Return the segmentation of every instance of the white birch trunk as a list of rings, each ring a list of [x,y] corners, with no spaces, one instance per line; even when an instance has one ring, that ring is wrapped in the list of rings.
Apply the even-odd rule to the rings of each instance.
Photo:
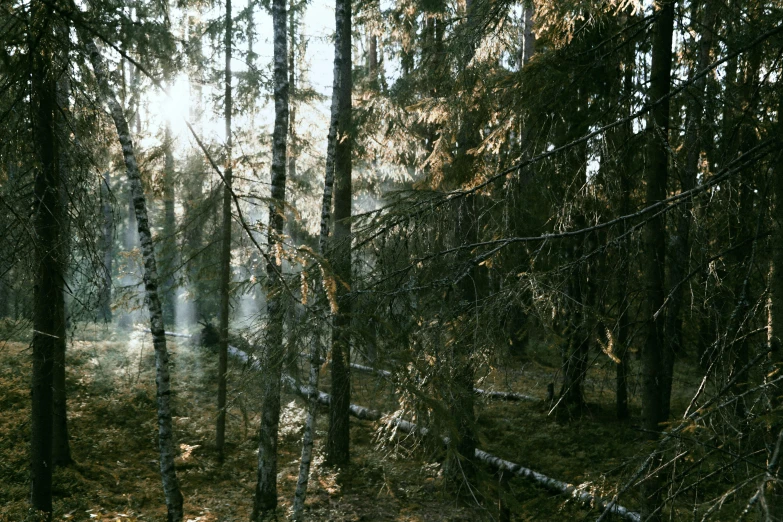
[[[308,402],[308,410],[304,429],[299,474],[294,498],[292,519],[296,521],[302,520],[312,458],[315,426],[319,399],[317,391],[319,376],[319,369],[321,357],[320,348],[321,340],[317,332],[312,342],[310,358],[309,387],[314,392],[307,396]],[[333,76],[333,85],[330,120],[327,142],[326,166],[322,202],[319,244],[319,254],[324,255],[326,251],[329,234],[329,227],[333,194],[334,176],[334,161],[339,111],[339,96],[341,81],[342,59],[342,46],[339,40],[341,23],[338,18],[337,25],[338,29],[336,37]],[[340,16],[339,9],[336,16]]]
[[[555,479],[515,463],[502,459],[482,450],[475,448],[475,459],[497,471],[505,471],[525,479],[532,481],[550,491],[568,496],[582,503],[604,510],[608,508],[610,513],[632,522],[641,522],[640,514],[605,499],[600,498],[579,487],[560,480]],[[429,429],[419,427],[414,423],[351,403],[349,410],[353,416],[362,420],[377,421],[382,421],[405,433],[414,433],[423,436],[429,435]],[[309,399],[315,397],[318,404],[329,405],[331,400],[330,395],[316,390],[309,386],[303,386],[297,383],[292,377],[285,375],[282,380],[294,392]],[[450,440],[444,437],[443,442],[448,445]]]
[[[145,199],[128,124],[121,106],[108,82],[105,64],[95,43],[80,35],[87,51],[103,98],[110,110],[122,148],[127,177],[130,184],[144,263],[144,280],[150,317],[150,328],[152,333],[156,362],[156,374],[160,463],[160,470],[163,483],[169,522],[180,522],[183,517],[183,499],[179,486],[174,464],[176,453],[174,441],[170,401],[171,397],[169,366],[161,304],[158,294],[158,278],[151,234]]]
[[[272,0],[273,31],[275,123],[273,133],[271,180],[271,201],[269,209],[268,245],[270,249],[267,267],[267,310],[268,324],[266,348],[262,362],[262,414],[259,438],[257,481],[254,504],[251,520],[261,520],[267,514],[275,511],[277,507],[277,445],[280,411],[281,377],[283,357],[283,334],[284,306],[280,277],[282,268],[279,252],[281,248],[284,225],[289,93],[286,0]]]

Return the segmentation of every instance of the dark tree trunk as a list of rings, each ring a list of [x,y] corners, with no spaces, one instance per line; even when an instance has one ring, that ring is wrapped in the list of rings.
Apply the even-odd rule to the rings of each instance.
[[[334,152],[334,179],[335,183],[334,206],[334,234],[329,258],[337,283],[337,301],[338,309],[334,316],[332,336],[331,378],[332,400],[330,404],[330,418],[327,443],[326,460],[330,465],[341,466],[349,463],[349,410],[351,390],[350,375],[350,345],[351,303],[349,293],[352,281],[351,272],[352,158],[352,106],[351,102],[352,86],[351,31],[352,25],[351,0],[337,0],[336,7],[335,63],[340,62],[340,81],[337,100],[338,111],[337,120],[337,134]]]
[[[144,263],[144,280],[156,361],[156,380],[158,411],[157,415],[159,440],[160,468],[167,508],[167,522],[180,522],[183,517],[183,499],[179,486],[174,464],[176,449],[174,438],[171,408],[171,392],[169,362],[161,304],[158,294],[158,280],[156,263],[145,197],[128,124],[122,109],[108,82],[106,69],[97,46],[81,33],[80,38],[87,51],[103,97],[109,107],[122,148],[127,177],[130,184]]]
[[[275,122],[274,126],[271,177],[271,203],[269,209],[267,284],[267,326],[266,345],[262,362],[262,411],[259,441],[257,480],[254,505],[251,520],[260,520],[277,508],[277,445],[279,421],[282,366],[284,360],[283,337],[284,307],[282,277],[282,262],[276,263],[281,257],[279,251],[282,247],[284,224],[288,121],[289,111],[289,93],[286,0],[273,0],[272,8],[274,39],[274,80]]]
[[[57,301],[53,306],[58,331],[54,356],[53,381],[53,461],[55,465],[69,465],[72,460],[69,439],[67,417],[67,397],[65,384],[66,370],[66,348],[67,342],[65,292],[65,275],[69,254],[68,195],[65,188],[69,178],[69,168],[67,150],[69,133],[68,122],[64,120],[69,113],[70,82],[68,65],[65,63],[65,73],[58,79],[56,88],[57,104],[55,111],[55,119],[58,154],[60,212],[60,233],[61,237],[58,247],[61,251],[59,258],[61,269],[58,280],[59,287],[56,291]],[[60,29],[58,34],[63,42],[68,41],[68,30]]]
[[[666,234],[664,214],[652,218],[647,224],[644,231],[645,258],[643,268],[645,290],[644,294],[646,331],[642,355],[642,391],[643,425],[648,437],[653,440],[657,438],[664,420],[662,405],[664,394],[664,319],[663,313],[655,315],[663,306],[666,292],[665,283]],[[645,174],[646,188],[645,205],[652,205],[666,198],[668,163],[669,100],[664,98],[669,94],[671,85],[672,35],[674,26],[675,0],[666,0],[660,4],[654,29],[650,85],[648,95],[649,102],[655,104],[651,110],[649,140],[648,162]],[[643,513],[652,522],[661,520],[661,511],[653,514],[662,501],[657,477],[651,477],[645,484],[643,495]]]
[[[691,202],[689,201],[676,212],[676,230],[671,242],[671,253],[669,261],[669,280],[670,298],[665,320],[664,375],[662,382],[662,394],[661,415],[662,419],[668,419],[670,411],[671,395],[675,356],[683,350],[682,311],[684,302],[686,286],[682,281],[688,271],[688,261],[690,253]],[[682,193],[696,187],[700,152],[699,140],[704,102],[706,79],[702,78],[696,82],[687,107],[685,144],[686,152],[686,165],[680,176],[680,186]],[[705,0],[703,25],[705,29],[700,42],[698,57],[692,73],[702,70],[709,65],[715,19],[714,0]]]
[[[61,185],[55,124],[57,97],[53,70],[55,64],[52,38],[51,11],[41,2],[34,2],[31,7],[29,51],[31,56],[32,108],[31,114],[35,141],[37,166],[34,188],[33,226],[37,240],[34,246],[34,300],[32,354],[32,400],[30,456],[31,460],[31,503],[34,510],[42,512],[48,521],[52,517],[52,485],[53,389],[54,357],[63,336],[61,314],[63,271]]]
[[[226,23],[224,44],[225,48],[225,88],[224,111],[226,142],[226,160],[223,174],[224,180],[222,215],[222,240],[220,256],[220,289],[219,327],[220,333],[218,371],[218,387],[217,402],[218,414],[216,426],[216,447],[219,461],[222,462],[224,458],[226,411],[228,338],[229,334],[230,293],[231,259],[231,218],[233,165],[232,164],[232,77],[231,68],[232,46],[232,31],[233,25],[231,0],[226,0]]]
[[[584,380],[587,369],[589,342],[586,313],[587,303],[586,289],[582,288],[586,280],[584,267],[576,267],[569,279],[567,294],[568,301],[567,314],[566,344],[562,352],[563,363],[563,382],[560,397],[561,405],[569,409],[577,410],[582,408],[585,403],[583,389]],[[577,261],[574,254],[581,255],[581,248],[574,248],[572,254],[572,260]]]

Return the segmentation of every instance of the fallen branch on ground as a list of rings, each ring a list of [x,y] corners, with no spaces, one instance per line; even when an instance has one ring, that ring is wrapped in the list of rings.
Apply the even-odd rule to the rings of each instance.
[[[482,450],[476,448],[474,456],[478,460],[494,470],[508,472],[512,474],[532,481],[550,491],[567,495],[582,503],[595,507],[603,511],[608,507],[609,512],[632,522],[641,522],[641,515],[609,500],[600,498],[577,486],[547,476],[515,463],[502,459]],[[350,404],[349,408],[350,414],[361,420],[380,421],[386,416],[388,425],[394,426],[406,433],[416,433],[425,436],[430,432],[427,428],[421,428],[411,422],[384,414],[359,405]],[[305,398],[310,397],[314,393],[318,393],[318,403],[329,406],[330,401],[330,395],[320,391],[311,389],[307,386],[299,383],[290,375],[283,374],[283,383],[295,393]],[[260,369],[260,363],[245,352],[236,347],[229,345],[228,349],[230,354],[244,362],[249,363],[251,368],[256,370]],[[516,395],[505,392],[487,392],[477,389],[477,393]],[[530,400],[529,396],[522,396],[526,399],[506,398],[504,400]],[[180,337],[191,337],[186,334],[176,334]],[[448,445],[449,439],[444,437],[443,442]],[[170,331],[165,333],[170,336]]]

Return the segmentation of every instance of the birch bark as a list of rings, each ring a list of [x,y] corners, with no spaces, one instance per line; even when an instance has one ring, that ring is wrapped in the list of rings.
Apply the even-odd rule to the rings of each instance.
[[[273,512],[277,507],[277,445],[280,411],[280,382],[284,358],[283,339],[284,302],[280,276],[282,269],[281,255],[284,224],[288,121],[289,113],[289,92],[287,34],[287,17],[286,0],[272,0],[273,32],[275,121],[274,125],[271,176],[271,201],[269,209],[268,245],[270,249],[267,267],[267,311],[268,321],[267,340],[262,363],[262,413],[259,440],[257,479],[254,505],[251,520],[261,520],[266,513]]]
[[[334,153],[337,133],[339,112],[339,98],[343,65],[342,43],[336,39],[344,37],[339,28],[343,26],[338,18],[341,14],[338,9],[336,16],[337,32],[336,37],[333,76],[333,85],[329,132],[328,130],[326,165],[322,203],[319,242],[319,251],[323,256],[326,252],[328,244],[334,181]],[[312,342],[310,357],[308,411],[303,436],[303,444],[298,477],[293,506],[293,521],[303,521],[303,512],[309,478],[309,471],[311,467],[315,425],[319,401],[318,392],[319,370],[321,359],[321,340],[317,333]]]
[[[176,453],[172,423],[169,363],[161,303],[158,293],[158,280],[156,263],[145,197],[128,124],[121,106],[108,82],[105,64],[95,43],[80,35],[86,49],[103,97],[109,108],[122,148],[127,177],[130,184],[144,264],[144,278],[156,364],[156,374],[160,468],[167,508],[167,518],[169,522],[180,522],[183,517],[183,500],[174,465]]]

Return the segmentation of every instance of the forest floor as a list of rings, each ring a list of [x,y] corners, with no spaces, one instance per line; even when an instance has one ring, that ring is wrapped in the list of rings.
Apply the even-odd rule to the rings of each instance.
[[[117,331],[96,325],[80,327],[68,348],[69,427],[75,464],[55,471],[55,520],[166,520],[157,461],[157,438],[153,351],[150,336],[139,331]],[[447,521],[497,520],[500,496],[516,521],[583,520],[594,518],[597,512],[518,478],[499,486],[497,478],[487,472],[483,487],[471,493],[453,491],[442,478],[442,451],[424,449],[410,437],[391,440],[376,424],[352,419],[352,463],[346,470],[323,467],[322,443],[325,439],[326,414],[319,415],[315,458],[306,507],[309,520],[352,521]],[[251,508],[256,475],[258,409],[257,376],[238,363],[231,364],[226,461],[218,465],[214,448],[216,356],[184,339],[169,338],[172,353],[175,427],[181,453],[176,463],[186,504],[186,521],[247,521]],[[550,413],[547,403],[483,401],[479,402],[480,447],[500,457],[607,496],[644,453],[640,445],[643,438],[632,422],[614,420],[612,366],[596,359],[586,385],[588,407],[578,420]],[[0,341],[0,492],[0,521],[24,521],[28,507],[29,477],[28,473],[30,341],[19,337],[14,341]],[[488,368],[482,387],[545,397],[547,383],[555,381],[558,364],[556,350],[538,346],[522,360],[505,361],[502,372]],[[281,423],[279,483],[281,514],[289,509],[297,477],[304,401],[285,393]],[[353,403],[384,410],[394,409],[395,400],[389,383],[355,373]],[[638,506],[633,494],[621,500],[629,509]],[[632,402],[632,418],[638,418],[638,404]],[[687,390],[699,384],[685,381],[680,387]]]

